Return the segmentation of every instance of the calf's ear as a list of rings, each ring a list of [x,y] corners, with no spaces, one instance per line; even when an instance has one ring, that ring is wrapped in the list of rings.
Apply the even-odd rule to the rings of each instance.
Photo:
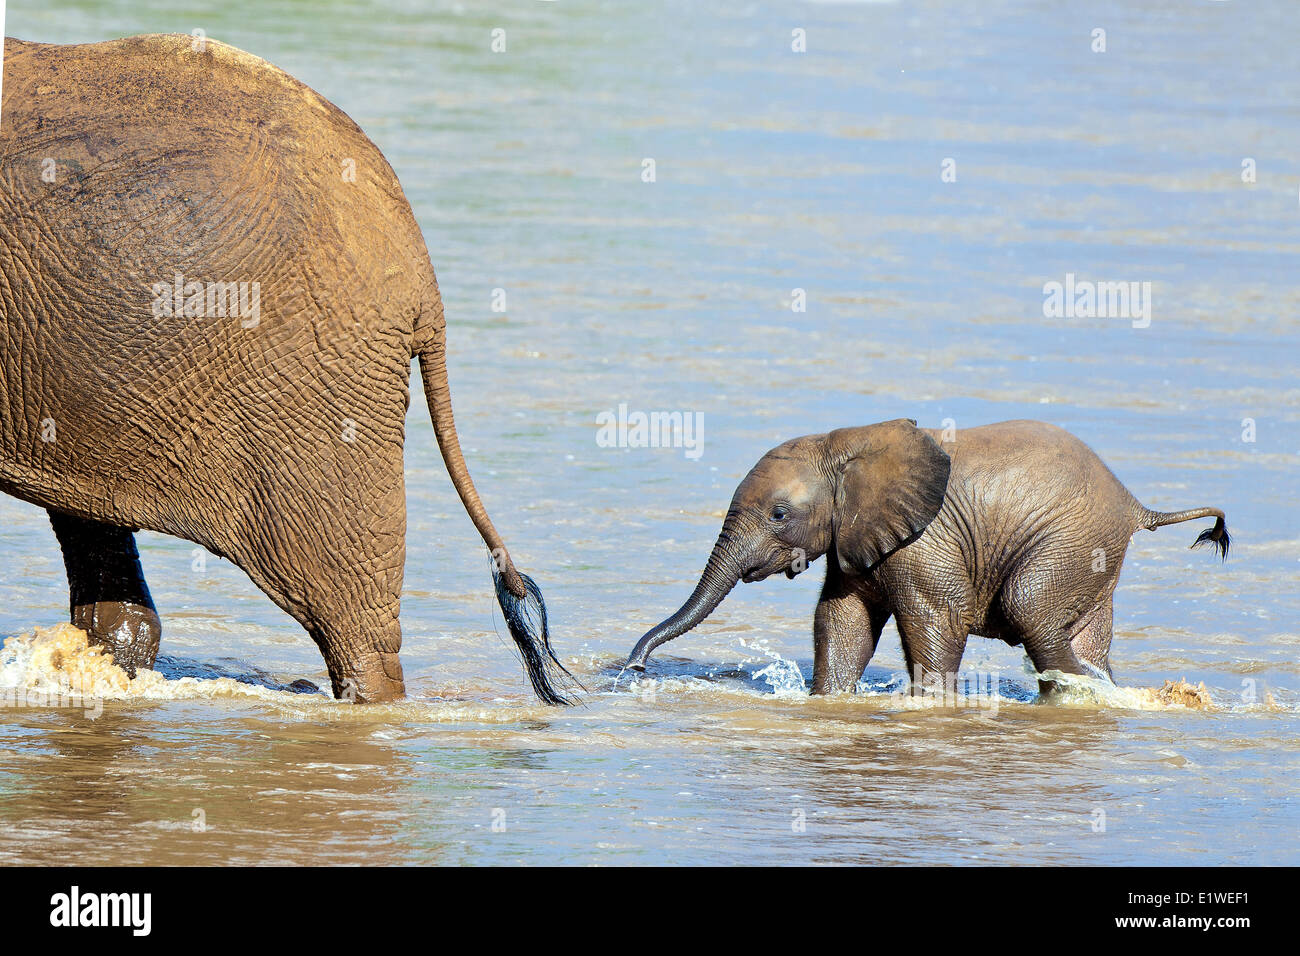
[[[873,567],[894,551],[913,540],[930,524],[942,507],[950,471],[950,459],[934,439],[917,428],[915,420],[901,419],[889,422],[834,431],[827,435],[828,447],[836,478],[832,523],[835,553],[843,571],[863,573]]]

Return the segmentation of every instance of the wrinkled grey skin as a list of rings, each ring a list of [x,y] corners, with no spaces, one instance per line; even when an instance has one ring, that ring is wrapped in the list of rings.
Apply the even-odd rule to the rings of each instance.
[[[186,538],[233,562],[310,634],[320,648],[336,696],[366,703],[404,696],[399,615],[405,556],[404,434],[413,357],[418,359],[432,423],[449,476],[491,556],[498,601],[539,698],[561,704],[563,669],[550,650],[540,589],[514,565],[469,476],[451,409],[443,306],[423,236],[390,164],[351,119],[306,86],[259,58],[216,41],[182,35],[133,37],[98,44],[56,45],[6,40],[0,160],[0,491],[47,509],[66,562],[73,619],[130,674],[155,663],[162,629],[140,567],[132,533],[141,528]],[[257,313],[233,312],[214,287],[258,286]]]
[[[1212,542],[1226,556],[1228,536],[1221,510],[1210,508],[1167,514],[1145,509],[1085,444],[1059,428],[1036,421],[1012,421],[949,433],[918,429],[911,420],[897,421],[794,439],[767,453],[739,485],[698,586],[679,611],[644,635],[627,662],[641,671],[652,649],[700,624],[738,581],[753,582],[782,571],[792,578],[817,557],[827,556],[826,578],[815,614],[813,694],[853,690],[874,652],[885,622],[895,617],[910,676],[924,685],[952,686],[970,633],[1024,646],[1037,671],[1111,677],[1112,597],[1129,540],[1136,530],[1214,515],[1217,524],[1196,540]]]

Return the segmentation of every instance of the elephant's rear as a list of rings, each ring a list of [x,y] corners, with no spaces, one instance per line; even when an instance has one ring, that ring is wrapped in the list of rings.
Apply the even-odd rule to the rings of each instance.
[[[305,459],[337,457],[337,447],[311,446],[320,422],[366,421],[372,439],[400,458],[412,338],[419,315],[437,310],[437,287],[422,239],[392,169],[355,124],[313,91],[266,62],[218,42],[185,36],[150,36],[68,47],[7,40],[0,143],[3,327],[7,360],[0,368],[4,422],[0,463],[8,489],[44,504],[56,482],[109,519],[185,534],[185,519],[168,503],[218,481],[208,465],[256,470],[265,446],[278,443]],[[37,408],[52,409],[66,441],[44,448],[31,444]],[[105,475],[101,463],[118,459],[125,428],[142,466]],[[105,482],[117,482],[107,501],[88,501]],[[391,467],[392,454],[361,456]],[[351,483],[382,476],[351,473]]]
[[[1158,512],[1145,507],[1086,443],[1063,429],[1043,422],[1023,420],[1005,422],[960,432],[959,453],[954,455],[954,473],[974,471],[986,474],[1000,472],[1002,486],[1013,487],[1018,481],[1033,485],[1034,493],[1022,496],[1026,520],[1053,508],[1066,508],[1088,526],[1091,537],[1122,535],[1124,542],[1138,530],[1154,530],[1165,525],[1212,517],[1216,523],[1198,536],[1192,546],[1210,544],[1222,558],[1226,558],[1230,542],[1224,513],[1216,507],[1201,507],[1173,512]]]
[[[1042,421],[1014,420],[950,432],[930,431],[953,459],[949,485],[954,507],[968,507],[984,522],[1002,523],[1009,548],[1017,538],[1060,537],[1067,547],[1078,526],[1078,537],[1101,534],[1126,540],[1137,527],[1142,507],[1091,447],[1067,431]]]
[[[1055,425],[1021,419],[947,433],[931,431],[953,458],[944,521],[964,528],[978,525],[989,558],[982,564],[999,567],[998,555],[1042,555],[1072,563],[1113,569],[1121,562],[1130,538],[1138,530],[1204,517],[1216,517],[1216,524],[1198,537],[1195,544],[1209,543],[1226,556],[1229,539],[1222,512],[1213,507],[1168,513],[1150,511],[1125,487],[1101,458],[1082,440]]]
[[[2,256],[5,360],[0,371],[0,490],[95,522],[147,528],[189,538],[230,557],[312,634],[325,653],[336,695],[352,680],[365,700],[401,696],[398,609],[404,560],[405,506],[402,459],[411,356],[419,355],[434,427],[452,481],[492,554],[499,603],[536,691],[548,703],[566,700],[556,686],[567,674],[550,648],[541,590],[515,567],[470,480],[452,417],[441,304],[431,263],[412,213],[390,166],[354,122],[310,89],[262,60],[214,41],[184,36],[145,36],[78,47],[7,42],[0,171],[6,181]],[[43,447],[35,436],[41,414],[57,419],[60,439]]]
[[[55,45],[6,40],[4,99],[0,139],[8,188],[5,199],[19,212],[35,214],[49,239],[57,228],[71,229],[90,246],[75,264],[112,283],[120,281],[119,263],[146,269],[175,263],[275,272],[282,262],[302,267],[306,242],[320,243],[346,257],[335,278],[373,299],[400,286],[409,318],[411,294],[428,293],[433,272],[409,206],[386,159],[349,117],[304,84],[263,60],[222,43],[178,35],[151,35],[93,44]],[[380,280],[368,274],[370,263],[383,263]]]

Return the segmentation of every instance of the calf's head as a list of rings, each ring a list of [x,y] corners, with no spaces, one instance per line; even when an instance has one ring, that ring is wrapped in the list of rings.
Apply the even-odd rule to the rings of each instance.
[[[829,554],[848,573],[864,573],[921,533],[941,509],[951,462],[936,442],[907,419],[789,440],[765,454],[738,486],[710,556],[694,592],[677,612],[647,632],[632,651],[626,666],[642,671],[652,650],[695,627],[713,611],[737,583],[758,581],[782,571],[791,579],[819,557]]]

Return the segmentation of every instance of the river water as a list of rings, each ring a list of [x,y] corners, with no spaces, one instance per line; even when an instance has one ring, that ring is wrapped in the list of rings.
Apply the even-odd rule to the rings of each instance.
[[[165,624],[161,678],[114,690],[96,708],[7,705],[0,713],[0,862],[159,863],[1296,863],[1300,753],[1298,266],[1300,207],[1300,7],[1287,3],[1031,3],[602,3],[268,2],[210,5],[136,0],[126,3],[9,4],[8,35],[60,43],[199,29],[283,66],[353,115],[394,164],[426,235],[447,304],[453,393],[470,469],[517,562],[543,586],[558,651],[588,689],[579,708],[552,711],[533,702],[493,600],[485,554],[446,477],[418,388],[407,425],[409,548],[403,608],[407,702],[365,709],[278,689],[297,679],[327,683],[315,645],[233,566],[155,533],[139,535],[143,564]],[[1235,545],[1227,564],[1189,546],[1198,526],[1178,525],[1134,539],[1117,594],[1113,664],[1121,689],[1042,704],[1019,651],[972,637],[964,666],[996,681],[995,696],[921,705],[897,694],[904,666],[892,623],[856,695],[810,700],[812,614],[819,573],[738,588],[706,624],[662,649],[639,681],[618,666],[639,636],[689,594],[735,484],[762,452],[787,437],[903,416],[934,428],[1028,417],[1058,423],[1088,441],[1147,506],[1168,510],[1214,503],[1227,511]],[[67,615],[63,565],[43,511],[0,497],[0,638],[17,638]],[[1077,280],[1151,282],[1150,320],[1045,317],[1044,283]],[[700,451],[600,446],[597,415],[619,408],[703,415]],[[45,632],[0,654],[0,689],[56,682]],[[1179,677],[1208,687],[1212,708],[1164,707],[1139,690]],[[807,53],[791,51],[793,30],[805,30]]]

